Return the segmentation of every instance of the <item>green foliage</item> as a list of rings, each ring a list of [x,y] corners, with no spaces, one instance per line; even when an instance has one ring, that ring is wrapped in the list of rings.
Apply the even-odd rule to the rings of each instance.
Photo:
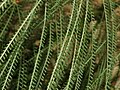
[[[102,11],[99,12],[103,14],[100,19],[97,18],[95,4],[94,6],[93,0],[32,0],[2,0],[0,3],[0,90],[110,90],[112,86],[111,84],[113,79],[112,76],[112,70],[116,62],[118,61],[120,54],[116,55],[117,49],[116,44],[117,38],[116,34],[120,26],[119,22],[119,18],[114,11],[116,7],[114,2],[111,0],[103,0]],[[118,21],[115,20],[118,19]]]

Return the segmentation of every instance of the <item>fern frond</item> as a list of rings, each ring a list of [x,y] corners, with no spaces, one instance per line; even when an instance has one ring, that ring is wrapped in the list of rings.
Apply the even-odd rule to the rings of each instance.
[[[5,35],[6,29],[7,28],[9,24],[12,19],[12,17],[14,13],[15,8],[14,6],[12,11],[13,12],[11,12],[9,17],[3,29],[2,28],[2,32],[0,34],[0,38],[2,41]]]
[[[12,4],[11,0],[4,0],[0,5],[0,13],[1,15],[3,11],[4,13],[5,9],[9,6],[8,5]]]
[[[83,29],[80,43],[77,53],[77,55],[75,60],[76,61],[72,63],[74,63],[73,66],[72,68],[71,66],[71,70],[69,80],[66,88],[69,89],[73,89],[75,83],[74,83],[77,79],[77,75],[78,75],[77,71],[80,70],[77,68],[81,65],[80,64],[79,58],[80,59],[79,57],[83,57],[79,55],[82,55],[83,52],[85,56],[85,53],[87,53],[86,50],[87,50],[87,46],[85,44],[86,41],[84,40],[86,36],[86,31],[88,28],[87,23],[88,25],[89,20],[88,15],[87,16],[88,12],[87,9],[89,8],[87,7],[86,11],[86,15]],[[83,6],[78,7],[80,8],[87,5],[88,3],[85,5],[83,4],[85,4],[86,1],[81,0],[81,3],[79,4],[83,5]],[[81,12],[82,14],[82,11]]]
[[[94,70],[95,66],[95,61],[96,53],[95,52],[97,48],[96,36],[98,36],[94,33],[98,32],[94,30],[95,28],[93,24],[92,37],[92,52],[91,50],[92,54],[92,57],[90,63],[90,68],[89,72],[88,81],[86,88],[88,88],[85,90],[91,90],[92,85],[91,85],[93,81]],[[94,20],[93,23],[94,25]]]
[[[90,30],[92,31],[88,33],[91,33],[92,35],[91,35],[92,37],[91,37],[91,43],[92,45],[91,45],[91,53],[93,54],[91,56],[92,56],[91,60],[90,60],[90,65],[89,65],[89,75],[88,75],[88,81],[86,86],[86,90],[91,90],[91,87],[92,87],[93,77],[94,76],[94,69],[95,69],[95,58],[96,58],[96,50],[97,50],[97,40],[96,40],[98,35],[98,31],[95,26],[96,26],[96,22],[94,18],[94,12],[93,12],[93,8],[91,3],[91,22],[90,22]],[[92,33],[91,32],[92,32]]]
[[[60,12],[60,44],[61,42],[60,46],[62,46],[62,42],[64,37],[63,28],[63,21],[62,23],[63,19],[63,14],[61,9]]]
[[[106,70],[105,68],[101,73],[100,75],[99,73],[99,75],[92,84],[91,87],[92,85],[91,89],[98,89],[98,87],[93,87],[97,85],[97,84],[100,80],[101,79],[102,79],[105,74]],[[100,85],[101,85],[101,84],[100,83]],[[99,89],[100,89],[100,88],[99,87]]]
[[[80,59],[80,57],[79,58],[77,57],[77,59],[80,59],[81,62],[80,63],[78,63],[79,61],[78,60],[75,61],[75,66],[76,68],[74,70],[77,70],[78,68],[79,72],[77,72],[77,74],[75,75],[74,74],[76,71],[74,71],[74,73],[73,72],[72,78],[75,77],[76,79],[75,80],[71,80],[71,81],[75,81],[77,79],[77,81],[76,81],[75,90],[79,90],[80,89],[81,83],[82,82],[82,77],[83,77],[84,69],[85,68],[85,65],[84,64],[85,64],[85,60],[87,59],[85,56],[87,55],[87,49],[89,49],[87,48],[88,47],[88,42],[87,43],[83,42],[84,44],[83,44],[83,47],[81,47],[81,49],[86,49],[86,50],[83,51],[81,50],[80,52],[83,52],[83,53],[80,53],[80,55],[82,58]],[[82,54],[84,54],[83,57]],[[86,55],[84,56],[84,55]],[[84,60],[82,61],[82,60]],[[77,76],[77,78],[76,77]],[[74,84],[73,85],[74,85]]]
[[[12,61],[15,56],[16,58],[19,52],[15,52],[20,49],[21,45],[21,43],[18,47],[18,45],[15,47],[8,60],[4,66],[4,67],[0,73],[0,79],[4,74],[5,76],[8,72],[9,68],[11,65]]]
[[[65,2],[59,3],[60,4],[55,6],[55,5],[52,6],[48,5],[48,8],[51,8],[46,11],[50,14],[45,18],[50,19],[51,19],[54,14],[58,9],[59,11],[60,6],[64,6],[68,1],[69,3],[69,0],[65,0]],[[36,24],[35,29],[41,25],[44,21],[44,20],[40,21],[37,21],[40,23]],[[60,2],[61,0],[58,1]],[[51,9],[52,7],[53,9]],[[53,8],[53,7],[54,7],[55,8]]]
[[[50,62],[50,59],[52,55],[53,41],[54,41],[53,38],[53,33],[52,28],[50,23],[50,30],[49,41],[49,45],[47,54],[46,59],[42,68],[38,81],[35,89],[40,88],[41,88],[42,84],[43,81],[47,70]]]
[[[4,13],[1,14],[0,19],[0,21],[2,17],[9,11],[10,11],[10,10],[13,6],[14,5],[10,5],[7,9],[5,9]]]
[[[106,26],[107,38],[107,68],[106,77],[106,81],[105,90],[106,90],[110,89],[111,81],[111,74],[112,66],[114,62],[114,57],[113,57],[115,49],[116,44],[115,43],[115,32],[116,34],[115,28],[114,15],[112,14],[114,14],[113,10],[112,1],[110,0],[104,0],[104,4],[103,2],[104,8],[106,22]]]
[[[96,7],[96,1],[90,0],[1,0],[0,3],[0,90],[7,90],[12,89],[23,90],[100,90],[102,89],[109,90],[113,84],[114,79],[112,71],[114,67],[120,56],[118,49],[119,48],[118,43],[116,46],[116,41],[119,42],[117,37],[120,32],[116,30],[120,27],[120,25],[116,19],[120,19],[116,13],[119,6],[115,4],[113,0],[103,0],[100,7]]]
[[[80,36],[81,31],[80,33],[78,26],[79,28],[79,25],[77,25],[77,29],[75,30],[77,30],[76,35],[75,45],[74,50],[72,63],[71,68],[73,68],[73,67],[75,60],[78,49],[79,44],[79,40],[77,39],[79,39],[81,35]],[[64,89],[65,90],[69,87],[65,86]],[[69,76],[69,80],[70,78],[72,76]],[[73,69],[71,69],[71,73],[72,71]],[[66,86],[68,83],[67,81],[67,83]],[[70,75],[71,75],[71,74],[70,73]]]
[[[56,22],[55,28],[56,26],[56,37],[57,41],[56,39],[57,51],[56,49],[57,53],[57,57],[59,54],[62,43],[62,28],[60,22],[63,22],[61,21],[59,22]]]
[[[70,43],[74,34],[75,28],[75,27],[77,24],[77,22],[79,14],[75,9],[76,5],[75,7],[76,3],[76,0],[74,0],[73,3],[73,7],[72,12],[68,26],[66,35],[65,36],[61,49],[59,55],[57,59],[56,64],[54,69],[50,80],[48,85],[47,90],[52,89],[54,89],[58,87],[57,85],[59,80],[62,80],[62,76],[63,77],[65,73],[64,72],[66,64],[65,63],[65,57],[70,54],[69,53],[68,51],[70,50]],[[75,17],[75,16],[77,12],[77,17]],[[71,28],[70,24],[71,26],[72,24],[73,28]],[[68,36],[70,33],[70,39]],[[66,45],[66,41],[67,43],[67,47],[65,47]],[[66,38],[69,38],[69,41],[67,41],[68,39]],[[65,51],[66,52],[63,51],[64,49]],[[56,79],[55,81],[53,80]],[[75,19],[75,23],[74,21]]]
[[[105,77],[105,76],[106,75],[101,73],[105,72],[103,71],[106,70],[106,62],[104,62],[106,59],[105,57],[104,59],[105,55],[104,54],[102,59],[105,60],[103,61],[102,61],[101,65],[98,70],[99,70],[98,73],[98,78],[100,74],[101,75],[102,74],[102,76],[101,76],[100,77],[96,83],[95,87],[93,88],[97,89],[100,89],[102,84],[103,84],[103,81]],[[93,84],[93,86],[94,86],[94,85]]]
[[[47,32],[46,26],[46,22],[47,10],[47,3],[45,6],[45,10],[44,21],[44,25],[43,26],[41,38],[39,48],[35,61],[35,64],[31,78],[30,85],[29,86],[29,90],[34,89],[35,89],[35,85],[36,85],[38,80],[39,74],[40,65],[42,53],[41,49],[44,47],[45,40]]]
[[[39,0],[35,5],[34,7],[25,19],[24,21],[17,31],[13,37],[10,41],[9,43],[3,52],[0,57],[0,64],[4,63],[5,61],[5,59],[10,52],[10,50],[12,50],[15,45],[20,39],[25,38],[25,37],[19,35],[22,35],[26,34],[28,28],[32,19],[32,18],[37,10],[37,9],[41,3],[40,4],[41,0]],[[24,33],[25,34],[23,34],[23,33]]]
[[[1,75],[6,73],[7,75],[5,78],[5,80],[2,87],[2,90],[8,89],[11,81],[12,79],[12,77],[17,67],[18,62],[19,62],[21,51],[21,45],[17,46],[19,47],[16,46],[15,51],[14,49],[13,53],[6,64],[5,65],[5,66],[2,71],[0,77]],[[8,65],[10,61],[11,63],[10,64],[10,68]],[[11,61],[11,60],[12,60],[13,61]]]
[[[27,61],[25,60],[20,60],[20,66],[19,71],[18,78],[17,89],[16,87],[17,90],[26,89],[27,87]]]

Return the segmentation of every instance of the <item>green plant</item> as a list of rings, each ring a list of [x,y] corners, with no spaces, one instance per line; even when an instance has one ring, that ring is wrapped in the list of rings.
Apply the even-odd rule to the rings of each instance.
[[[112,74],[112,70],[118,59],[120,55],[118,52],[116,45],[117,38],[116,34],[120,26],[119,21],[120,21],[119,16],[116,15],[114,11],[118,4],[110,0],[103,0],[103,4],[100,18],[97,16],[95,7],[92,0],[2,0],[0,3],[0,64],[0,90],[61,90],[110,90],[112,86],[111,84],[113,79],[111,76]],[[115,89],[118,90],[118,88]]]

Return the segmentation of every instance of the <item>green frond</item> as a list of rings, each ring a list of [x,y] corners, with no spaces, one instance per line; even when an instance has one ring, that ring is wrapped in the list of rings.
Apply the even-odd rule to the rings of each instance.
[[[27,30],[29,26],[33,16],[34,16],[35,13],[37,9],[38,8],[41,1],[42,0],[39,0],[37,3],[37,5],[36,3],[34,7],[25,19],[15,34],[7,45],[7,46],[3,52],[0,57],[0,64],[4,63],[5,59],[10,52],[10,50],[12,50],[16,43],[20,40],[22,40],[22,37],[24,40],[25,37],[21,35],[26,35],[26,32],[29,32]]]
[[[26,60],[20,60],[19,72],[18,77],[17,90],[26,89],[27,87],[27,65],[28,67],[27,62]]]
[[[1,0],[3,1],[0,5],[0,13],[1,15],[3,11],[4,12],[7,7],[11,4],[12,4],[11,0]]]
[[[93,26],[92,33],[92,41],[91,45],[92,43],[92,48],[91,53],[92,51],[92,57],[90,61],[90,64],[89,69],[90,67],[89,71],[88,82],[86,88],[86,90],[91,90],[93,79],[95,66],[95,61],[96,53],[95,52],[97,48],[97,44],[96,37],[97,36],[96,33],[97,31],[95,29],[95,24],[93,20],[93,24],[90,26]]]
[[[46,27],[46,23],[47,9],[47,3],[45,6],[45,12],[44,19],[44,23],[41,36],[39,48],[35,61],[35,64],[31,78],[30,85],[29,86],[29,90],[34,89],[35,89],[35,84],[36,86],[39,76],[39,72],[41,60],[42,54],[42,50],[40,49],[44,48],[45,44],[44,46],[45,42],[45,39],[47,35],[47,31],[48,32]]]
[[[0,74],[0,77],[5,76],[5,81],[3,81],[2,90],[8,89],[11,81],[12,79],[12,77],[17,67],[17,65],[19,61],[21,53],[21,43],[18,47],[17,45],[16,47],[12,53],[10,57],[4,67]],[[1,80],[1,82],[2,82],[2,81]]]
[[[62,18],[63,18],[61,13],[62,13],[61,9],[59,13],[60,13],[59,21],[55,23],[57,24],[55,25],[56,29],[56,37],[57,41],[56,39],[57,43],[56,41],[57,47],[57,57],[59,55],[61,46],[62,46],[63,35],[63,31],[62,28],[63,30],[62,26],[63,22],[62,24]]]
[[[81,39],[77,53],[77,55],[75,61],[72,63],[74,63],[72,68],[71,66],[71,70],[69,80],[66,88],[69,89],[73,89],[73,88],[75,84],[74,82],[75,82],[77,83],[76,84],[75,89],[77,89],[78,85],[79,87],[78,83],[79,85],[81,81],[79,80],[80,82],[77,82],[76,81],[77,79],[78,74],[77,71],[79,70],[79,66],[81,65],[82,66],[84,65],[82,65],[81,64],[82,64],[82,60],[84,63],[85,61],[84,62],[85,59],[84,56],[85,55],[87,54],[87,50],[86,52],[88,45],[87,47],[88,41],[87,43],[85,36],[86,38],[87,33],[86,35],[86,31],[88,28],[88,24],[90,17],[89,18],[88,13],[91,13],[87,11],[89,10],[88,9],[89,4],[87,3],[90,1],[85,2],[87,1],[83,1],[81,0],[80,6],[81,5],[85,6],[83,5],[86,3],[85,7],[86,5],[86,12],[84,25],[82,33]],[[82,68],[82,67],[80,69],[82,71],[83,71]],[[83,61],[82,59],[83,59],[84,59]]]
[[[9,17],[7,21],[0,34],[0,39],[3,40],[5,35],[7,31],[6,30],[8,26],[9,25],[11,20],[12,20],[12,15],[13,17],[15,7],[14,6],[12,11],[13,12],[11,12]]]
[[[0,90],[104,90],[102,89],[108,90],[112,88],[118,89],[116,82],[114,86],[114,84],[119,78],[119,70],[113,71],[117,64],[117,70],[120,63],[118,63],[120,55],[119,44],[119,36],[120,32],[119,30],[120,26],[119,22],[120,22],[119,12],[116,10],[119,10],[119,2],[112,0],[104,0],[99,3],[95,3],[100,0],[1,0],[0,3]]]
[[[0,19],[1,21],[1,19],[6,13],[10,11],[10,10],[13,6],[14,5],[10,5],[7,9],[5,9],[4,13],[1,14]]]
[[[104,75],[105,75],[106,69],[104,69],[101,73],[100,75],[99,73],[99,75],[94,81],[91,86],[92,86],[91,89],[96,89],[100,89],[100,87],[98,88],[97,84],[98,85],[97,83],[100,82],[101,78],[102,80]],[[100,85],[101,85],[101,84],[100,83]],[[95,86],[97,87],[94,87]]]
[[[72,13],[70,19],[67,30],[67,32],[64,39],[60,52],[58,57],[56,63],[54,70],[53,70],[51,78],[48,85],[47,90],[51,89],[49,90],[57,88],[59,86],[57,85],[58,83],[63,77],[65,73],[64,72],[66,64],[65,62],[66,58],[65,57],[70,54],[66,51],[70,51],[69,50],[71,51],[69,46],[70,46],[72,38],[74,34],[76,23],[77,25],[77,22],[79,14],[78,15],[76,19],[75,15],[77,11],[75,9],[76,5],[75,7],[76,1],[74,0],[73,3]],[[69,25],[73,25],[74,27],[75,28],[70,28],[72,27]],[[74,22],[73,18],[73,16],[76,21],[74,23],[73,20]],[[70,32],[70,29],[72,30],[72,33],[71,33]],[[70,35],[70,39],[69,37],[68,34],[69,36],[69,33],[72,35]],[[63,51],[64,49],[65,51],[66,52]],[[56,81],[53,80],[56,79]],[[74,12],[74,16],[73,14]],[[68,38],[69,38],[68,40],[67,38]],[[67,42],[67,46],[66,44]],[[65,47],[66,46],[68,47]]]
[[[53,37],[53,32],[51,27],[51,23],[50,26],[50,30],[49,41],[49,45],[47,54],[46,59],[43,65],[39,78],[36,86],[35,89],[40,88],[41,88],[42,84],[43,80],[44,82],[45,75],[47,71],[50,61],[52,55],[53,49],[52,51],[53,46],[54,36]]]
[[[49,19],[51,19],[56,11],[59,10],[60,6],[61,6],[61,7],[65,5],[69,0],[64,0],[66,1],[58,4],[60,5],[55,5],[51,4],[54,6],[52,6],[48,4],[48,8],[51,8],[47,10],[47,13],[49,13],[49,16],[48,14],[46,18]],[[40,23],[36,24],[35,29],[41,25],[44,21],[44,18],[41,22],[41,20],[37,21]],[[60,2],[61,0],[58,1]],[[53,7],[54,7],[54,8],[53,9]]]
[[[88,63],[89,65],[89,69],[88,73],[89,71],[88,79],[86,87],[86,90],[91,90],[93,80],[94,76],[95,65],[96,53],[97,47],[98,49],[97,40],[96,41],[98,32],[96,28],[96,23],[97,23],[94,18],[95,18],[92,5],[91,3],[91,19],[90,28],[92,33],[90,34],[92,34],[91,37],[92,35],[91,40],[91,45],[92,43],[91,48],[91,52],[89,53],[92,53],[90,62]]]
[[[113,57],[115,49],[116,44],[114,43],[116,43],[115,40],[116,42],[115,37],[116,39],[115,33],[116,33],[115,29],[114,14],[113,10],[112,1],[110,0],[104,0],[104,4],[103,2],[104,8],[106,22],[106,26],[107,38],[107,68],[106,77],[106,81],[105,90],[110,89],[111,77],[111,72],[114,61],[114,57]]]

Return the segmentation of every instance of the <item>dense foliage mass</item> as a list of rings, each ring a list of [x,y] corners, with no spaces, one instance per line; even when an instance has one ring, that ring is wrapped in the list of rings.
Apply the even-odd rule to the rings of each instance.
[[[120,16],[120,4],[119,0],[57,0],[0,0],[0,90],[120,90],[120,86],[119,57],[120,56],[118,43],[119,42]]]

